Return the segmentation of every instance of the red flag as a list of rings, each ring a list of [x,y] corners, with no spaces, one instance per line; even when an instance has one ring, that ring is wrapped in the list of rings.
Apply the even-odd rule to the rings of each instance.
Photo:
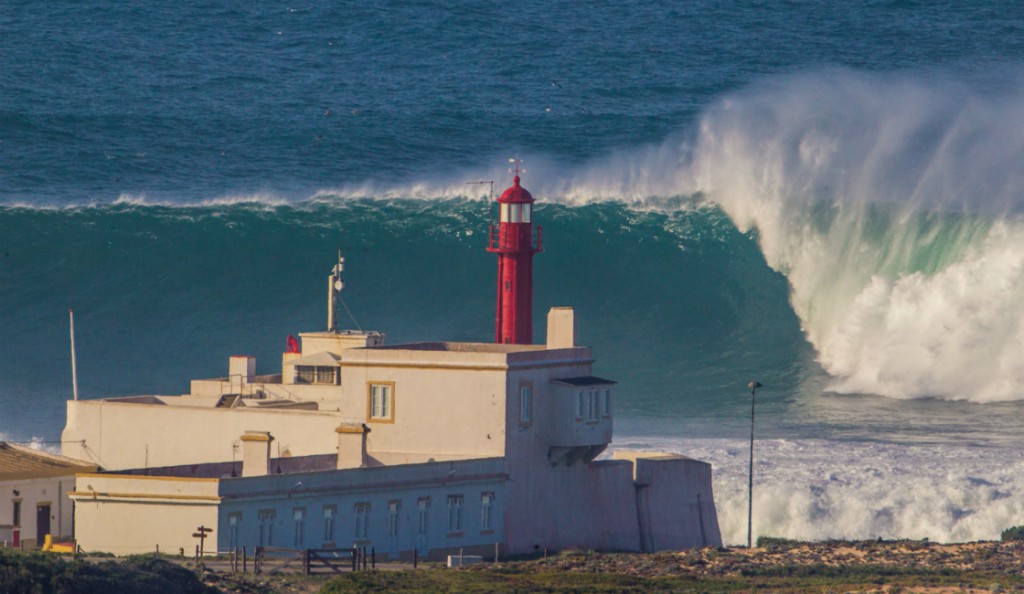
[[[296,338],[292,335],[288,335],[287,340],[287,353],[300,353],[299,344]]]

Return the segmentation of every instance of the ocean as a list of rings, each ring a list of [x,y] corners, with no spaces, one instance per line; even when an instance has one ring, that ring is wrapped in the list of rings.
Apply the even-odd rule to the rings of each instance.
[[[8,3],[0,12],[0,436],[57,450],[71,386],[67,311],[74,307],[81,397],[187,393],[189,379],[224,375],[229,354],[254,354],[259,374],[276,372],[287,335],[325,326],[324,283],[339,247],[346,253],[345,324],[385,332],[389,341],[493,339],[495,261],[485,250],[487,226],[495,214],[488,195],[510,185],[509,158],[522,159],[522,182],[538,200],[534,220],[544,228],[544,252],[535,258],[535,336],[549,306],[575,306],[581,342],[595,349],[595,374],[617,380],[615,447],[678,451],[713,463],[718,512],[727,543],[745,542],[750,380],[758,379],[754,534],[796,538],[925,538],[948,541],[998,538],[1001,529],[1024,522],[1024,445],[1018,420],[1024,410],[1024,25],[1024,7],[1017,3],[895,2],[675,3],[320,2],[228,4]]]

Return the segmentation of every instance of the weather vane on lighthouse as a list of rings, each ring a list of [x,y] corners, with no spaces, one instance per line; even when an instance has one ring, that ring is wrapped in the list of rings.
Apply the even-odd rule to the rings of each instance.
[[[532,224],[533,196],[520,185],[521,160],[514,158],[508,161],[515,164],[513,185],[504,191],[498,199],[499,209],[499,223],[491,226],[487,251],[498,255],[498,278],[496,311],[495,342],[503,344],[532,344],[532,260],[535,253],[542,251],[542,230],[539,225],[534,233]]]

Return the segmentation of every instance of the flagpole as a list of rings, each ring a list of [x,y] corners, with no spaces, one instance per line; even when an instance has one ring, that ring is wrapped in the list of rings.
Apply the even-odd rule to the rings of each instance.
[[[73,396],[75,401],[79,400],[78,395],[77,370],[76,363],[75,340],[74,321],[73,310],[69,308],[70,332],[71,360],[73,388]]]

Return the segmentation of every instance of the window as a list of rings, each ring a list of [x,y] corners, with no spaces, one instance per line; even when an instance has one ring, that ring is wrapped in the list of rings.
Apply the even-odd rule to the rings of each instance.
[[[324,506],[323,510],[324,526],[324,533],[323,540],[326,542],[334,542],[335,526],[336,506],[331,505],[329,506]]]
[[[494,492],[486,492],[481,494],[481,512],[480,529],[484,531],[492,529],[492,507],[494,500]]]
[[[315,384],[328,384],[337,385],[337,368],[329,366],[310,366],[298,365],[296,368],[296,383]]]
[[[520,424],[530,424],[532,420],[532,386],[520,386]]]
[[[239,527],[241,520],[241,513],[237,512],[228,514],[228,538],[229,550],[233,550],[237,548],[239,544],[238,538],[239,532]]]
[[[528,204],[523,204],[522,207],[523,208],[522,213],[522,223],[531,223],[531,211],[532,205]]]
[[[509,223],[521,223],[522,208],[522,204],[510,204],[510,214]]]
[[[582,419],[584,415],[584,392],[580,390],[577,394],[576,412],[575,415],[577,419]]]
[[[374,422],[394,422],[394,382],[375,382],[368,385],[368,420]]]
[[[304,544],[304,524],[306,512],[306,508],[295,508],[293,511],[293,520],[294,524],[293,537],[293,545],[297,547],[302,547]]]
[[[316,370],[316,383],[325,384],[335,384],[335,372],[336,368],[324,366],[319,366],[315,368]]]
[[[500,206],[500,222],[509,222],[509,207],[510,205],[506,203],[502,203]]]
[[[399,521],[400,501],[390,501],[388,504],[388,533],[390,537],[397,537],[399,529]]]
[[[604,393],[603,404],[603,416],[607,417],[611,416],[611,393],[610,389],[605,389]]]
[[[417,534],[421,536],[425,536],[428,534],[429,526],[428,522],[430,502],[430,497],[425,497],[423,498],[419,498],[417,502],[418,513]]]
[[[355,540],[364,540],[368,538],[368,534],[369,516],[371,508],[369,502],[363,502],[354,504],[355,522]]]
[[[448,533],[457,533],[462,531],[462,511],[464,500],[464,496],[460,494],[458,495],[448,495]]]
[[[276,510],[259,510],[258,517],[260,523],[259,542],[260,546],[273,546],[273,525],[276,519]]]
[[[586,418],[588,422],[596,421],[599,417],[598,400],[598,392],[595,388],[588,391],[587,408],[587,413]]]
[[[19,500],[13,501],[12,525],[17,527],[21,527],[21,501]]]

